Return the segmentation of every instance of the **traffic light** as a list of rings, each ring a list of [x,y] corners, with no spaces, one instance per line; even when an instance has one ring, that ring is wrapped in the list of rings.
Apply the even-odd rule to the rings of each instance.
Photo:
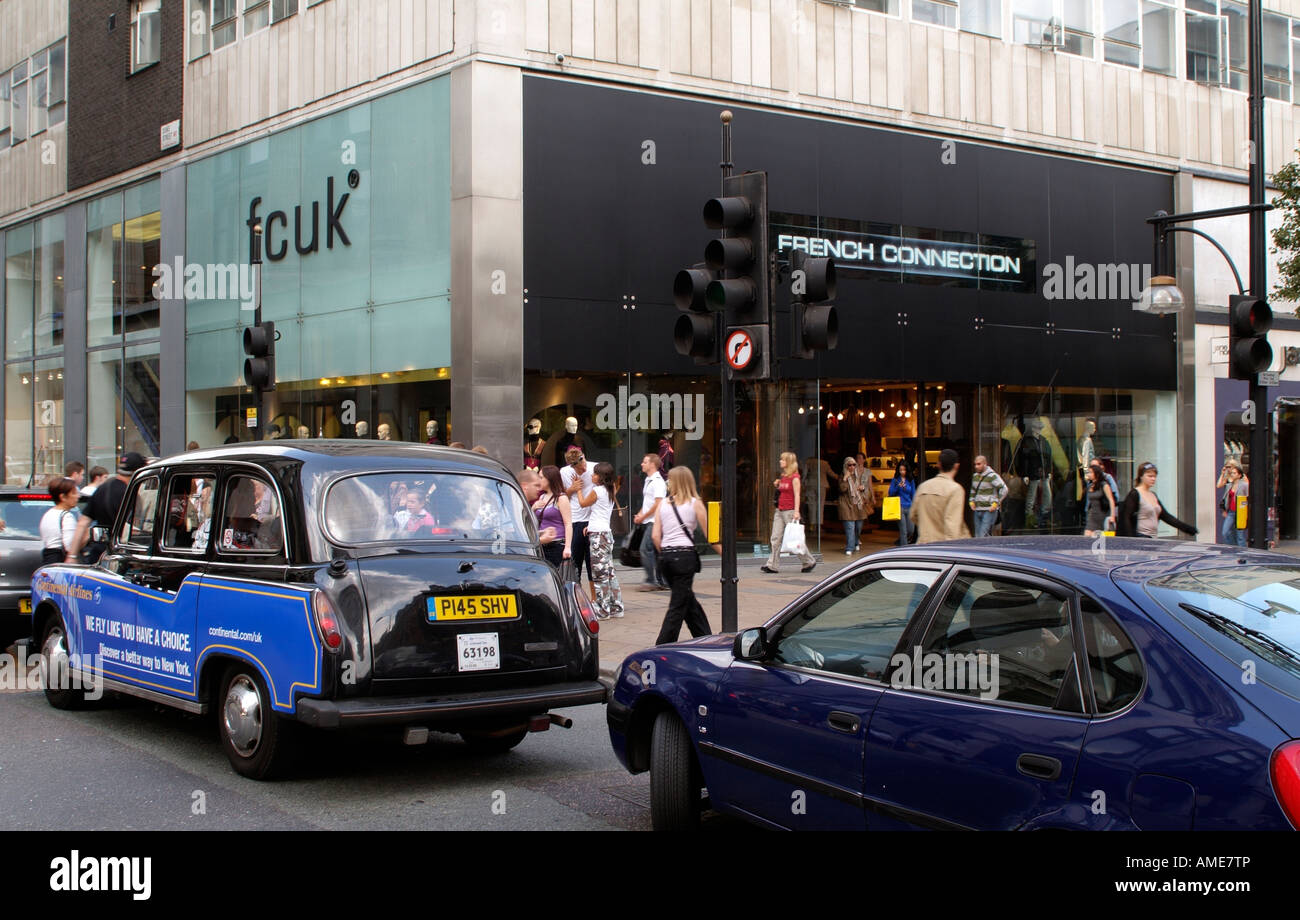
[[[828,302],[836,297],[836,273],[833,260],[825,257],[812,257],[800,250],[794,250],[791,259],[791,275],[792,357],[810,359],[818,351],[835,349],[838,336],[838,322],[836,308]]]
[[[719,363],[720,314],[709,310],[706,300],[707,287],[715,278],[714,273],[707,270],[705,263],[697,263],[693,268],[680,271],[674,280],[674,302],[683,313],[677,320],[674,329],[674,342],[679,354],[692,356],[697,364],[707,365]]]
[[[243,349],[247,357],[244,364],[244,380],[247,385],[261,391],[273,391],[275,387],[275,328],[273,322],[265,321],[245,328],[243,334]]]
[[[1231,295],[1229,299],[1229,376],[1234,379],[1253,380],[1272,363],[1272,350],[1266,335],[1272,324],[1272,311],[1265,300],[1246,295]]]
[[[727,236],[713,240],[706,246],[705,259],[709,269],[724,273],[723,279],[711,281],[706,290],[706,300],[711,309],[723,311],[727,326],[769,325],[771,320],[769,283],[767,177],[765,172],[751,172],[723,178],[724,197],[712,199],[706,203],[703,215],[707,228],[726,231]]]

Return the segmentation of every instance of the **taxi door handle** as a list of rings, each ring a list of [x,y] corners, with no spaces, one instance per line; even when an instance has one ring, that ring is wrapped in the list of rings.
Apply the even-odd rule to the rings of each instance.
[[[162,580],[161,576],[149,574],[141,573],[133,576],[132,580],[139,585],[149,587],[158,587],[162,585]]]

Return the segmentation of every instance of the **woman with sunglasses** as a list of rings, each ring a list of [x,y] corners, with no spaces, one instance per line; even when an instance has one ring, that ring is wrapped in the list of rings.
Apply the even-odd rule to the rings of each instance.
[[[1146,462],[1139,466],[1135,485],[1126,498],[1119,515],[1118,535],[1154,538],[1157,534],[1158,523],[1163,522],[1194,537],[1198,532],[1197,528],[1178,519],[1164,509],[1153,489],[1158,475],[1154,463]]]

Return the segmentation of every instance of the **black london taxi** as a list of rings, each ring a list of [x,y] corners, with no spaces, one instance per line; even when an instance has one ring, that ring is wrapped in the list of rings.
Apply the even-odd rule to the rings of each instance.
[[[474,451],[374,441],[296,440],[192,451],[148,465],[133,475],[104,557],[95,566],[55,565],[41,568],[32,579],[33,639],[40,652],[48,701],[58,709],[80,705],[88,696],[80,686],[102,687],[195,713],[215,712],[222,744],[236,772],[260,780],[286,772],[303,727],[331,729],[378,725],[402,726],[407,743],[426,741],[430,730],[457,733],[474,747],[493,752],[509,750],[530,732],[569,722],[550,709],[605,701],[606,688],[598,679],[597,618],[580,587],[563,584],[539,550],[535,520],[512,474],[500,463]]]

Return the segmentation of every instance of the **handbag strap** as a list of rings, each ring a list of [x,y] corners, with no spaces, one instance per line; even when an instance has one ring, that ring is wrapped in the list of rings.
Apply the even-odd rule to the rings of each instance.
[[[682,518],[676,508],[675,504],[670,501],[669,506],[677,520],[683,533],[693,538],[696,527],[694,525],[691,530],[687,532]],[[698,523],[699,522],[695,522],[697,527]]]

